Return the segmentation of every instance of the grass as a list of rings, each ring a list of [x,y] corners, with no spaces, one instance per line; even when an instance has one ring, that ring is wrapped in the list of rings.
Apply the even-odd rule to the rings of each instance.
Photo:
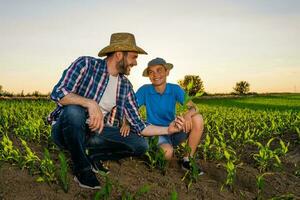
[[[286,111],[290,110],[299,112],[300,110],[300,94],[273,94],[275,95],[261,96],[244,96],[236,98],[237,97],[227,98],[213,98],[209,99],[199,98],[193,101],[201,106],[201,105],[216,106],[230,107],[243,108],[241,109],[246,108],[254,110],[271,110]]]

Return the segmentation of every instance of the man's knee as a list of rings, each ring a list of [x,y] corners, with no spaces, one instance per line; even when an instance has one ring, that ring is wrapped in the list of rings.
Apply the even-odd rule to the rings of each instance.
[[[63,107],[62,116],[63,114],[63,119],[64,123],[68,123],[68,125],[74,126],[76,127],[81,126],[86,123],[85,122],[87,118],[87,114],[86,109],[78,105],[68,105]]]
[[[149,146],[145,139],[142,139],[144,140],[140,140],[142,141],[138,143],[134,146],[134,153],[136,156],[140,156],[145,154],[149,147]]]

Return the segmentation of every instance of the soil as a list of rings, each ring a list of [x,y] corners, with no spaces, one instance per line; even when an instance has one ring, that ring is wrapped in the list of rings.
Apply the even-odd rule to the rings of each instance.
[[[150,185],[150,190],[139,198],[152,200],[163,199],[170,199],[172,191],[176,190],[179,199],[200,199],[227,200],[242,199],[257,199],[257,194],[256,177],[259,173],[255,166],[249,159],[237,166],[236,178],[232,189],[225,186],[221,189],[227,175],[226,170],[222,164],[208,161],[200,160],[199,163],[202,167],[205,174],[199,177],[196,183],[193,183],[188,191],[187,186],[187,182],[181,180],[185,173],[176,160],[170,162],[165,175],[162,174],[160,170],[155,169],[151,170],[142,159],[134,158],[127,158],[117,162],[115,161],[108,161],[104,163],[109,167],[110,171],[109,177],[113,185],[110,199],[121,199],[123,193],[128,193],[133,194],[140,188],[145,185]],[[70,185],[68,193],[64,192],[59,184],[37,183],[38,175],[30,175],[27,169],[21,170],[16,166],[9,163],[0,162],[0,200],[23,200],[46,199],[60,200],[77,199],[93,199],[97,191],[80,188],[73,180],[72,171],[68,172]],[[260,197],[266,199],[293,194],[294,199],[300,199],[300,177],[295,175],[295,171],[299,169],[300,151],[299,147],[295,146],[286,157],[283,161],[283,166],[281,171],[273,171],[264,176],[265,180],[265,184]],[[43,144],[28,143],[31,148],[42,159]],[[97,176],[103,186],[105,183],[104,176],[98,175]],[[52,157],[57,164],[57,153],[51,152]],[[16,146],[20,145],[16,138],[12,138]]]

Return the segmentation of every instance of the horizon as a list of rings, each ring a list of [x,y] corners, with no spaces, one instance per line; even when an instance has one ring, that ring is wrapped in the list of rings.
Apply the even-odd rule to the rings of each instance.
[[[161,57],[175,65],[168,78],[168,82],[175,83],[186,75],[198,75],[203,82],[205,91],[211,94],[232,92],[236,82],[245,81],[250,82],[250,92],[267,93],[289,92],[294,93],[300,93],[300,2],[295,0],[282,1],[278,0],[267,1],[251,0],[237,2],[232,0],[197,1],[193,0],[186,2],[175,0],[145,2],[140,0],[129,1],[125,0],[121,2],[114,0],[108,2],[92,0],[87,3],[79,1],[69,1],[61,2],[57,0],[46,2],[31,0],[24,2],[13,1],[4,2],[0,5],[2,24],[0,28],[1,36],[0,84],[6,92],[21,93],[22,89],[25,94],[39,91],[44,94],[50,92],[61,76],[63,71],[79,56],[90,56],[97,57],[98,51],[109,44],[110,35],[115,32],[129,32],[135,35],[137,45],[143,48],[149,55],[139,55],[138,65],[132,69],[129,78],[136,90],[143,84],[149,84],[149,80],[141,75],[148,61],[156,57]],[[119,15],[114,13],[123,13]]]

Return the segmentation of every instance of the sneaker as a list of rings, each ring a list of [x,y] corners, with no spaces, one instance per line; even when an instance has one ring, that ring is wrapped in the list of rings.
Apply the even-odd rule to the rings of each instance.
[[[95,173],[99,173],[99,171],[101,171],[105,173],[105,174],[109,174],[110,172],[110,170],[106,167],[103,165],[102,161],[97,161],[99,162],[92,162],[92,171]]]
[[[93,170],[89,170],[76,174],[78,175],[74,176],[74,181],[79,184],[80,187],[88,189],[101,189],[100,184],[95,175],[92,171]]]
[[[181,165],[183,170],[187,171],[191,170],[191,166],[190,161],[186,161],[182,160],[182,164]],[[201,168],[198,164],[196,164],[196,168],[198,172],[198,175],[203,175],[204,173]]]

